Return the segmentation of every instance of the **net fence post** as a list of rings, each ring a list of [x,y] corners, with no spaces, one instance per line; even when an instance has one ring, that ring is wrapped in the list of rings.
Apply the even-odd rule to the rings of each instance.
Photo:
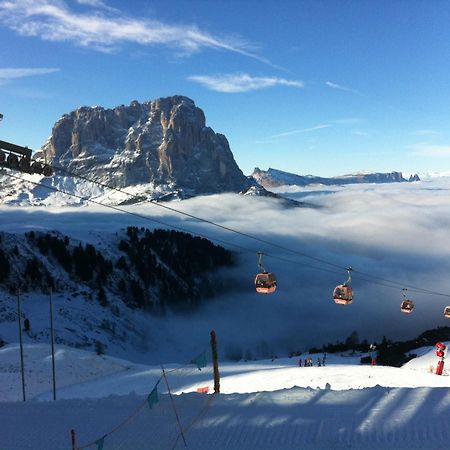
[[[76,434],[74,429],[71,429],[71,440],[72,450],[76,450]]]
[[[218,362],[218,356],[217,347],[216,334],[214,330],[212,330],[210,334],[211,336],[211,340],[212,360],[213,364],[214,380],[214,393],[220,393],[220,378]]]

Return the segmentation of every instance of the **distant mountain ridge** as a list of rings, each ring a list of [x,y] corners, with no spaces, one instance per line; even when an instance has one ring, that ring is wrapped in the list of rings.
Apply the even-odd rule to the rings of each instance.
[[[418,174],[412,175],[407,179],[403,178],[402,172],[381,173],[353,174],[328,178],[309,175],[299,175],[271,168],[266,171],[262,170],[257,167],[250,176],[257,182],[266,188],[271,188],[286,185],[290,185],[305,186],[313,184],[332,185],[342,185],[360,183],[383,183],[420,181]]]

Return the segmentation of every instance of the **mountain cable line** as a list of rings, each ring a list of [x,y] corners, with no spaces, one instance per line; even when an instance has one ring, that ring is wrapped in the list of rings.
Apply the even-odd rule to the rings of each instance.
[[[319,270],[337,274],[341,274],[346,268],[334,263],[295,250],[241,231],[214,222],[176,209],[159,203],[154,200],[150,200],[151,203],[171,211],[217,227],[224,230],[265,244],[299,256],[308,258],[320,263],[326,264],[340,270],[339,272],[337,271],[315,266],[297,261],[290,260],[274,255],[266,255],[276,259],[289,263],[296,264]],[[31,181],[3,170],[1,173],[12,178],[28,182],[37,186],[43,187],[53,191],[58,192],[117,211],[128,214],[138,218],[151,221],[167,227],[190,233],[197,236],[224,244],[233,246],[247,252],[257,253],[258,252],[243,246],[196,232],[188,231],[185,228],[178,226],[134,212],[128,211],[113,205],[109,205],[96,200],[63,190],[63,189],[47,185],[41,182]],[[408,284],[403,284],[396,281],[387,279],[356,270],[352,269],[354,273],[361,275],[369,281],[373,279],[372,283],[394,289],[401,289],[407,287],[411,292],[448,297],[450,298],[450,294],[432,291]],[[74,176],[106,188],[111,189],[132,197],[137,197],[136,195],[107,185],[77,174],[61,169],[63,171]],[[54,170],[61,170],[57,166]]]
[[[218,223],[177,209],[158,202],[152,199],[148,199],[148,202],[159,207],[166,209],[193,219],[242,236],[279,249],[302,256],[339,269],[343,269],[343,267],[337,264],[288,248],[275,243],[241,231],[232,228]],[[73,177],[79,178],[105,188],[110,189],[115,191],[140,200],[141,198],[135,194],[127,192],[123,190],[92,179],[88,177],[67,170],[58,166],[51,166],[57,171],[65,173]]]
[[[245,233],[210,220],[194,215],[160,203],[150,198],[148,202],[152,204],[199,221],[222,229],[260,242],[300,256],[311,259],[317,262],[328,265],[341,270],[346,270],[346,268],[337,264],[283,246],[247,233]],[[353,272],[359,275],[363,275],[367,278],[373,278],[385,282],[390,283],[395,286],[384,285],[387,287],[399,288],[407,286],[412,292],[449,297],[450,295],[437,292],[410,285],[402,284],[395,281],[379,277],[354,269]],[[81,175],[58,166],[53,166],[54,170],[65,173],[71,176],[79,178],[105,188],[110,189],[128,196],[140,199],[137,195],[95,180],[91,178]],[[275,256],[271,255],[272,259]]]

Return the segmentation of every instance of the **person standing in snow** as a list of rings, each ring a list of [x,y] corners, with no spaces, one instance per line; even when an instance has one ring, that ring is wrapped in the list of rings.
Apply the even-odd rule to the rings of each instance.
[[[369,355],[371,359],[371,364],[372,366],[377,365],[378,350],[377,352],[376,347],[374,344],[371,344],[369,348]]]
[[[301,357],[298,361],[298,366],[301,367],[302,367],[302,361]]]

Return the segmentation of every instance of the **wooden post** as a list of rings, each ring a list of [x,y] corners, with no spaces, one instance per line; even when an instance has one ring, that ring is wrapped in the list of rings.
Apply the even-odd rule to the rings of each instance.
[[[20,295],[20,289],[18,289],[17,294],[17,298],[18,318],[19,336],[20,350],[20,354],[21,370],[22,388],[23,400],[25,403],[26,399],[25,385],[24,366],[23,346],[22,333],[21,310]]]
[[[214,393],[220,393],[220,377],[218,363],[218,356],[217,349],[216,334],[214,330],[210,332],[211,338],[212,360],[213,361],[214,383]]]
[[[76,450],[76,434],[74,429],[71,429],[71,438],[72,450]]]
[[[54,340],[54,336],[53,315],[52,292],[52,289],[50,289],[49,301],[50,313],[50,319],[51,337],[51,341],[52,363],[52,370],[53,392],[53,399],[55,402],[56,398],[56,386],[55,365],[55,359]]]

